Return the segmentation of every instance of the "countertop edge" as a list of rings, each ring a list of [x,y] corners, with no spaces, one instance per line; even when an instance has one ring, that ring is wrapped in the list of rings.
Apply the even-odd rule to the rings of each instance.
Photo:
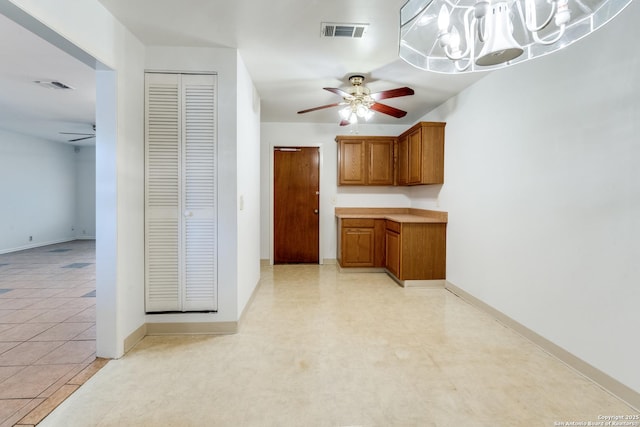
[[[335,216],[340,219],[355,219],[359,218],[368,219],[386,219],[403,223],[448,223],[448,213],[443,211],[439,211],[409,208],[342,208],[335,208]]]

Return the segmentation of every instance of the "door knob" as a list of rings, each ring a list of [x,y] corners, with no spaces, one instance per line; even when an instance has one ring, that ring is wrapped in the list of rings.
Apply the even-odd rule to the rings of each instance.
[[[319,212],[319,210],[318,209],[314,209],[314,214],[318,214]]]

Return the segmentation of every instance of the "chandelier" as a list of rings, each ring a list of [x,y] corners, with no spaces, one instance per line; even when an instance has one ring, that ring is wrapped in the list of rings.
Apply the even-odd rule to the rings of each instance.
[[[453,74],[501,68],[553,52],[569,45],[603,26],[632,1],[630,0],[413,0],[408,0],[401,10],[400,58],[419,68],[430,71]]]

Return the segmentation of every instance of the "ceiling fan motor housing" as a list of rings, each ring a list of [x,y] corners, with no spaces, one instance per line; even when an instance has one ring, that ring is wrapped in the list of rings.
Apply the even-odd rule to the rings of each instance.
[[[355,86],[360,86],[363,84],[365,77],[361,75],[353,75],[349,77],[349,79],[350,83]]]
[[[350,91],[351,97],[344,97],[345,101],[350,102],[353,110],[355,111],[357,106],[361,105],[368,108],[375,102],[370,96],[370,90],[365,86],[363,86],[364,76],[360,75],[353,75],[349,77],[349,82],[353,85]]]

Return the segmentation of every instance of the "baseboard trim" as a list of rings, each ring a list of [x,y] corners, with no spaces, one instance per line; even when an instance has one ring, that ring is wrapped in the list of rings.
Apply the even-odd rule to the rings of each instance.
[[[124,343],[124,354],[128,353],[131,349],[147,335],[147,324],[145,323],[138,328],[125,338]]]
[[[400,281],[402,286],[406,288],[424,288],[441,289],[445,288],[446,281],[442,279],[443,280],[408,280]]]
[[[24,250],[36,248],[46,246],[57,244],[70,242],[78,239],[74,237],[69,238],[58,239],[46,242],[42,242],[34,243],[14,248],[10,248],[0,249],[0,254],[5,254]]]
[[[337,264],[337,260],[333,258],[323,258],[319,264],[320,265],[332,265]],[[271,266],[271,263],[269,259],[261,259],[259,264],[263,267],[267,266]]]
[[[400,280],[392,273],[388,269],[384,268],[382,271],[386,273],[387,275],[399,285],[405,288],[420,288],[443,289],[446,287],[446,279],[415,280]]]
[[[343,273],[384,273],[385,269],[381,267],[342,267],[338,262],[337,266],[338,272]]]
[[[239,315],[238,325],[237,329],[239,330],[242,326],[244,322],[246,314],[253,303],[259,288],[261,287],[261,280],[258,280],[258,282],[255,287],[240,316]]]
[[[237,333],[239,322],[198,322],[194,323],[182,322],[176,322],[174,323],[146,323],[142,325],[125,338],[124,343],[124,354],[128,353],[138,343],[146,336],[159,335],[194,335],[198,334],[207,335],[225,335]],[[253,300],[253,294],[247,305],[247,308]],[[247,311],[246,306],[243,315]]]
[[[238,322],[195,322],[191,323],[187,322],[181,322],[177,323],[146,323],[147,331],[146,335],[177,335],[200,334],[220,335],[233,334],[237,333],[238,329]]]
[[[445,288],[465,301],[492,316],[502,323],[533,343],[565,364],[590,380],[608,392],[625,402],[635,410],[640,410],[640,393],[639,393],[586,362],[528,328],[496,309],[451,283],[446,281]]]
[[[91,236],[83,235],[81,236],[76,236],[75,240],[96,240],[96,238],[95,236]]]

